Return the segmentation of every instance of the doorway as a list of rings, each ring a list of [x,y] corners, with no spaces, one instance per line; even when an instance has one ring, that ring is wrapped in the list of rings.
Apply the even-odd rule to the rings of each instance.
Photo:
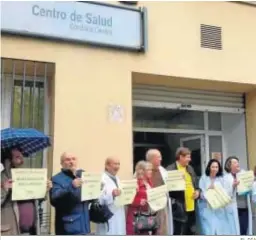
[[[202,135],[198,135],[200,136],[185,137],[180,139],[180,146],[183,147],[189,148],[191,152],[191,160],[192,158],[191,164],[197,176],[201,176],[203,172],[205,167],[204,164],[205,160],[204,162],[205,155],[204,157],[204,136]]]
[[[153,148],[157,149],[161,152],[162,156],[162,164],[164,168],[176,161],[175,156],[177,148],[182,147],[188,147],[191,151],[191,159],[192,157],[191,165],[193,166],[197,176],[201,176],[204,170],[205,166],[205,160],[204,139],[204,135],[193,134],[177,133],[166,133],[148,132],[144,132],[134,131],[134,143],[133,156],[134,162],[133,166],[135,167],[136,163],[140,160],[145,159],[146,151]]]

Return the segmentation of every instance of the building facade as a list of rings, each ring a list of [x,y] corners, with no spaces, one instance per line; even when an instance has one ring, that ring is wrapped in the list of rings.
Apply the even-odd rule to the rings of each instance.
[[[51,176],[60,170],[60,154],[65,151],[70,151],[77,155],[80,166],[88,171],[103,171],[106,156],[113,155],[119,157],[121,162],[120,176],[125,179],[132,176],[135,162],[143,158],[147,149],[153,147],[162,150],[164,166],[174,160],[174,151],[179,146],[188,146],[192,151],[193,162],[198,174],[202,173],[208,160],[216,157],[223,163],[228,156],[235,155],[239,157],[243,167],[252,169],[256,163],[256,33],[253,29],[256,24],[256,6],[227,2],[140,2],[130,7],[118,2],[111,5],[75,2],[40,3],[40,5],[33,3],[4,2],[3,6],[1,79],[2,87],[2,128],[11,126],[36,127],[52,137],[53,146],[42,156],[38,156],[36,162],[30,161],[30,166],[39,167],[44,166],[48,168]],[[11,20],[12,13],[19,17]],[[24,9],[16,13],[17,9]]]

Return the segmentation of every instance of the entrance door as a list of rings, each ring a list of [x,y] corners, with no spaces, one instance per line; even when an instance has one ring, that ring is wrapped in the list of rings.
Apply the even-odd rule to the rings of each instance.
[[[204,171],[205,165],[204,167],[205,151],[204,136],[200,135],[198,136],[189,137],[181,138],[180,141],[180,146],[183,147],[189,148],[191,152],[191,160],[192,158],[191,164],[193,167],[198,177],[200,177]]]

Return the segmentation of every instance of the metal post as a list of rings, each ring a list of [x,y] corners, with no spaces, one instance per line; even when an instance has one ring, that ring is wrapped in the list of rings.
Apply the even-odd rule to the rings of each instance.
[[[36,82],[37,74],[37,64],[38,63],[34,62],[34,70],[33,85],[33,96],[32,111],[32,126],[34,129],[35,125],[35,98],[36,100],[35,95]]]
[[[12,76],[11,91],[11,111],[10,122],[10,126],[12,127],[14,123],[13,119],[14,109],[14,95],[15,85],[14,87],[15,79],[15,75],[16,65],[15,60],[12,60]]]
[[[1,104],[2,102],[1,107],[1,111],[3,115],[3,98],[5,94],[4,93],[5,86],[4,75],[4,59],[1,59]]]
[[[21,102],[21,106],[20,121],[20,127],[22,128],[24,125],[24,93],[26,81],[25,79],[26,77],[26,61],[24,61],[23,64],[23,72],[22,87]]]

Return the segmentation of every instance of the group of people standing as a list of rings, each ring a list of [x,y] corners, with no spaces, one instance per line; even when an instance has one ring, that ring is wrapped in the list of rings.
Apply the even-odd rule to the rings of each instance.
[[[251,192],[241,196],[237,194],[236,187],[240,184],[235,175],[241,171],[238,158],[230,156],[225,163],[225,174],[219,161],[214,159],[209,161],[204,174],[199,180],[190,164],[191,160],[191,151],[186,148],[178,148],[176,154],[176,161],[166,168],[161,166],[162,157],[160,151],[156,149],[151,149],[147,151],[145,159],[136,164],[134,176],[137,180],[137,191],[132,204],[125,206],[115,206],[114,199],[121,194],[120,185],[120,180],[117,175],[120,168],[120,160],[115,157],[106,158],[104,171],[102,179],[101,195],[97,201],[103,206],[107,206],[112,215],[107,223],[96,223],[96,235],[194,235],[198,234],[209,235],[252,235],[253,220],[252,215],[252,205],[255,209],[256,199],[256,181]],[[77,158],[71,153],[62,153],[60,161],[62,167],[60,172],[47,182],[51,205],[55,208],[55,235],[87,235],[91,233],[90,224],[90,207],[93,201],[81,201],[81,186],[83,182],[81,176],[83,170],[78,168]],[[33,235],[40,234],[37,206],[40,200],[20,202],[12,201],[11,196],[12,183],[10,169],[22,165],[23,157],[19,149],[12,149],[3,161],[4,169],[1,174],[1,235]],[[147,201],[147,190],[166,184],[168,171],[178,170],[183,172],[186,185],[185,191],[172,191],[167,193],[167,203],[165,208],[154,213],[157,221],[157,228],[139,232],[135,231],[135,216],[138,211],[152,212]],[[226,191],[232,200],[227,206],[214,210],[209,205],[205,197],[205,193],[208,189],[213,188],[220,184]]]

